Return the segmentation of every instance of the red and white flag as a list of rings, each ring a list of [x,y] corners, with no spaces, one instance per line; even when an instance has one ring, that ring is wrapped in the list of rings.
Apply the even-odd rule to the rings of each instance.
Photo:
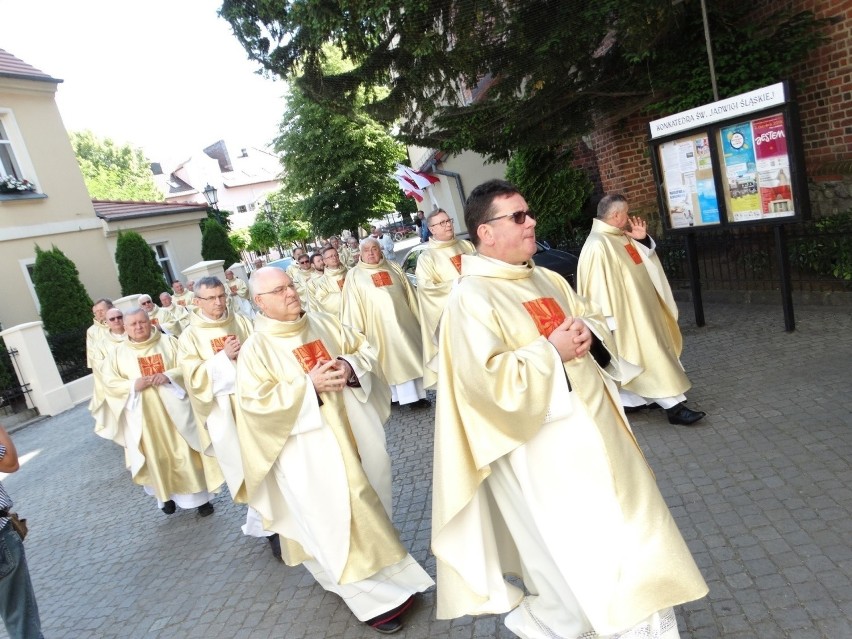
[[[439,178],[420,171],[416,171],[407,166],[397,165],[397,170],[394,175],[403,177],[412,182],[418,189],[425,189],[432,185],[440,182]]]
[[[422,202],[424,198],[424,194],[422,190],[416,186],[413,182],[400,175],[395,174],[391,177],[396,180],[399,186],[406,196],[407,197],[414,199],[418,202]]]

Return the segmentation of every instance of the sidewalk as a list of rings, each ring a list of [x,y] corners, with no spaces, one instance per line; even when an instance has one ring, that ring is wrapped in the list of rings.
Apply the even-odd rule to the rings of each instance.
[[[847,309],[797,307],[797,331],[785,334],[780,306],[734,306],[707,304],[707,327],[694,328],[690,306],[682,306],[685,347],[683,361],[694,385],[688,403],[709,413],[699,428],[671,427],[659,410],[632,414],[634,428],[664,495],[710,586],[709,597],[677,609],[683,639],[846,639],[852,637],[852,335],[852,318]],[[85,405],[32,424],[13,435],[24,462],[19,472],[3,480],[22,515],[30,520],[27,554],[47,638],[163,637],[329,639],[376,639],[379,635],[356,621],[338,598],[323,591],[305,570],[274,562],[266,541],[244,537],[239,530],[246,512],[224,493],[215,499],[216,514],[203,520],[192,510],[165,517],[124,471],[122,450],[95,435]],[[434,576],[434,560],[429,552],[432,412],[395,408],[387,431],[394,465],[395,522],[412,554]],[[398,638],[510,638],[499,617],[465,618],[449,622],[434,619],[434,589],[423,596]]]

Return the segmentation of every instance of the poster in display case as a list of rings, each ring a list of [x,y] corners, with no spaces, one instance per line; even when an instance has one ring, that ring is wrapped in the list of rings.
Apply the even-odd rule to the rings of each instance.
[[[653,121],[649,124],[652,150],[651,154],[661,212],[666,228],[675,231],[690,230],[798,220],[808,216],[808,198],[803,166],[797,110],[787,83],[779,83]]]

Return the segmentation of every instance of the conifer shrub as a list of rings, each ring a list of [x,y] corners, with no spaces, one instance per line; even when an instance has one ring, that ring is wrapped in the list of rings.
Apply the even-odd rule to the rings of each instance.
[[[115,256],[122,295],[147,294],[151,296],[153,300],[157,300],[160,293],[170,290],[153,250],[141,235],[133,231],[122,231],[118,236]]]

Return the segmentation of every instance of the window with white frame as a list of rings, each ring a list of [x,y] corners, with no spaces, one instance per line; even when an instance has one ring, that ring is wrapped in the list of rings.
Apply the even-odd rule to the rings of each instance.
[[[168,283],[174,282],[176,279],[167,248],[167,243],[157,243],[150,246],[154,250],[156,258]]]
[[[13,177],[22,181],[25,177],[21,173],[12,145],[12,143],[7,132],[7,128],[4,123],[3,114],[0,112],[0,177]]]
[[[247,211],[247,209],[245,205],[238,205],[236,208],[236,212],[239,213],[246,213]]]

